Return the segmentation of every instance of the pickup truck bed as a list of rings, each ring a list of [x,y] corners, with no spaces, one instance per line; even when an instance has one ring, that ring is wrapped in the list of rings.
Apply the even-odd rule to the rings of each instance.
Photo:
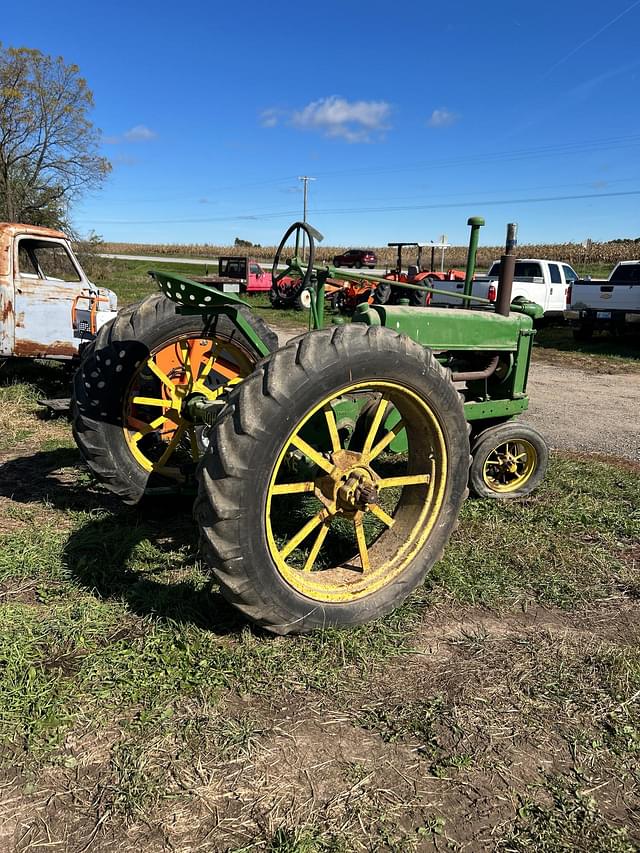
[[[574,327],[574,335],[579,340],[588,340],[596,330],[607,330],[618,333],[626,331],[633,325],[640,331],[640,260],[619,262],[607,280],[578,280],[572,285],[569,306],[565,313],[565,317]]]
[[[571,285],[577,278],[575,271],[566,263],[541,259],[518,259],[516,263],[512,295],[513,300],[519,297],[538,304],[543,308],[545,321],[557,319],[563,321],[567,302],[567,294]],[[500,262],[495,260],[487,275],[475,277],[472,284],[472,295],[495,301],[500,271]],[[450,305],[454,307],[460,307],[460,300],[433,294],[432,305]],[[437,282],[439,288],[459,293],[463,292],[463,282],[455,281]]]

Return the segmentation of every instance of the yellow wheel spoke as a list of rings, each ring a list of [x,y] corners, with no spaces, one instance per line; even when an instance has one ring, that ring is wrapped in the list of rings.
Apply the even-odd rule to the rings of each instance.
[[[379,505],[375,504],[369,504],[368,509],[388,527],[392,527],[395,523],[395,519],[386,513]]]
[[[337,428],[336,418],[330,403],[324,406],[324,412],[331,441],[333,452],[341,450],[341,443]]]
[[[290,443],[307,456],[310,460],[327,473],[332,473],[334,466],[317,451],[312,447],[298,435],[296,433],[291,439]]]
[[[166,415],[161,415],[144,428],[142,428],[131,436],[131,441],[137,444],[144,436],[152,432],[169,419]]]
[[[164,399],[139,396],[131,398],[134,404],[150,406],[166,407],[170,407],[172,405],[172,401]]]
[[[376,409],[372,423],[367,435],[362,452],[365,457],[370,453],[376,436],[379,429],[389,401],[384,397],[382,397]]]
[[[175,450],[177,445],[180,440],[185,429],[184,423],[182,424],[175,430],[174,434],[159,460],[153,464],[154,471],[164,466],[169,458]]]
[[[160,379],[167,388],[172,398],[175,398],[175,385],[158,366],[152,358],[147,361],[147,365],[152,372]]]
[[[329,530],[331,519],[325,520],[320,529],[303,568],[303,572],[311,572]]]
[[[376,483],[379,489],[398,487],[421,484],[428,484],[431,479],[431,474],[416,474],[414,475],[410,475],[385,478],[378,480]]]
[[[363,571],[366,571],[370,569],[370,565],[369,556],[367,548],[364,530],[361,517],[354,519],[354,524],[359,552]]]
[[[194,380],[192,359],[194,342],[190,340],[181,340],[179,343],[182,363],[185,371],[185,375],[188,385],[192,384]]]
[[[315,482],[310,481],[305,482],[282,484],[277,484],[272,487],[272,495],[288,495],[298,493],[306,493],[313,492],[315,488]]]
[[[232,380],[238,378],[239,374],[239,370],[232,366],[226,364],[221,361],[216,360],[215,365],[215,372],[220,374],[226,378]]]
[[[367,454],[363,454],[363,458],[366,462],[370,462],[378,456],[393,440],[404,428],[404,424],[401,419],[398,424],[394,425],[391,429]]]
[[[286,559],[298,546],[328,515],[327,509],[322,509],[305,524],[291,540],[285,546],[280,553],[282,558]]]
[[[198,381],[201,382],[208,376],[216,360],[221,348],[221,344],[217,343],[211,347],[210,355],[200,373],[198,377]]]

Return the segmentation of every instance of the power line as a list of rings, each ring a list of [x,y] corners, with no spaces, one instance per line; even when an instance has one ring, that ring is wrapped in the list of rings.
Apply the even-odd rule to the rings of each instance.
[[[438,160],[420,161],[409,164],[378,167],[366,167],[327,171],[318,173],[318,177],[324,178],[361,175],[388,174],[437,170],[497,162],[508,162],[549,157],[570,156],[580,153],[590,153],[619,148],[640,146],[640,134],[625,135],[573,142],[556,143],[552,145],[492,152]],[[284,183],[292,180],[297,176],[285,176],[280,178],[214,187],[203,188],[202,195]],[[153,203],[164,201],[197,200],[195,196],[186,197],[167,196],[150,199],[127,198],[118,204]],[[112,203],[107,200],[105,204]]]
[[[453,208],[476,208],[492,206],[502,206],[512,204],[529,204],[560,201],[595,199],[617,197],[628,197],[640,195],[640,188],[635,190],[600,193],[573,194],[536,197],[527,197],[492,200],[472,200],[456,202],[439,202],[426,204],[349,208],[336,208],[314,209],[314,215],[339,215],[359,213],[381,213]],[[297,216],[299,211],[275,211],[261,214],[242,214],[217,217],[146,220],[107,220],[91,219],[92,224],[131,225],[186,224],[243,221],[256,221]]]

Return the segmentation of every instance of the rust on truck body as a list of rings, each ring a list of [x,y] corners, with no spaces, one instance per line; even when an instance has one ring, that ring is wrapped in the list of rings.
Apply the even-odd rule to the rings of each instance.
[[[94,336],[81,324],[76,325],[76,307],[79,296],[90,301],[95,298],[96,288],[90,283],[75,256],[69,238],[60,230],[24,224],[0,222],[0,356],[11,356],[67,359],[76,357],[82,340],[89,340]],[[115,311],[105,310],[98,305],[100,324],[115,315]],[[108,309],[109,297],[99,301],[106,304]],[[52,258],[62,264],[50,263]]]

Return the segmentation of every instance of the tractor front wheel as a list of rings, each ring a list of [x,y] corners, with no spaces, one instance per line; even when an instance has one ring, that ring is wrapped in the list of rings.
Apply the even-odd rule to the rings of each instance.
[[[189,421],[184,412],[184,402],[195,393],[213,400],[253,370],[261,356],[225,314],[204,316],[176,314],[176,304],[161,294],[154,294],[136,305],[126,308],[100,329],[95,340],[87,349],[74,378],[72,409],[74,438],[86,462],[99,481],[129,504],[137,503],[150,486],[181,486],[195,479],[195,464],[200,454],[200,428]],[[270,349],[275,349],[278,340],[262,320],[247,312],[246,319]]]
[[[469,483],[471,490],[476,496],[504,499],[520,498],[530,494],[543,480],[547,469],[549,453],[545,439],[533,428],[520,422],[513,420],[486,429],[477,436],[472,446],[472,460]]]
[[[442,555],[467,492],[469,457],[468,430],[462,403],[446,371],[429,350],[387,328],[351,325],[307,333],[267,358],[229,395],[226,409],[208,432],[209,446],[199,468],[200,488],[194,511],[200,527],[203,555],[219,582],[223,595],[250,618],[277,634],[304,632],[328,626],[355,625],[380,617],[400,605]],[[343,425],[367,404],[372,415],[359,440],[351,441],[353,431]]]

